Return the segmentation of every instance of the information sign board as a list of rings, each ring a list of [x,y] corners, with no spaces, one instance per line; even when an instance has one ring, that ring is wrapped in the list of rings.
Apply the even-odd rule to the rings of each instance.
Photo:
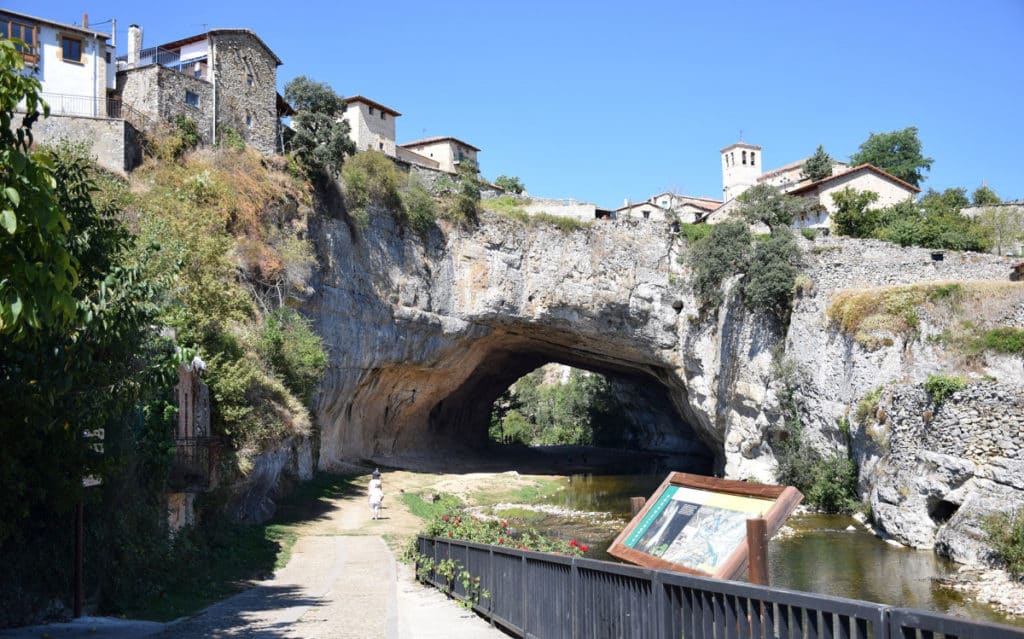
[[[611,555],[640,565],[728,579],[738,578],[747,566],[746,520],[753,518],[766,518],[769,537],[775,533],[802,500],[802,494],[794,488],[720,479],[682,473],[671,473],[637,515],[616,539],[608,551]]]

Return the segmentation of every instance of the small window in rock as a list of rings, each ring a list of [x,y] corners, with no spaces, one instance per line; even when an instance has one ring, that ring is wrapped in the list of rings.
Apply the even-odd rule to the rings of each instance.
[[[384,146],[383,142],[379,142],[379,150],[383,151],[384,150]]]
[[[200,103],[199,95],[189,90],[185,90],[185,103],[190,106],[198,108]]]
[[[251,114],[247,114],[246,117],[246,125],[249,127],[253,126],[252,125],[252,118]]]
[[[643,218],[645,219],[649,219],[650,217],[650,211],[648,210],[644,210],[643,212],[642,210]]]
[[[252,73],[248,74],[247,75],[246,81],[248,86],[253,86],[254,84],[254,77]]]

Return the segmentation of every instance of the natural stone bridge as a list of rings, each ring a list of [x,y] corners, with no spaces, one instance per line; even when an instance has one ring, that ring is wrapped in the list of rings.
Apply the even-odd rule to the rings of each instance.
[[[705,469],[734,477],[773,480],[771,441],[782,425],[772,360],[784,345],[785,357],[800,374],[798,406],[806,438],[824,454],[843,450],[847,443],[838,426],[853,404],[882,383],[923,380],[928,372],[956,369],[939,342],[894,335],[893,345],[869,352],[829,325],[825,312],[832,293],[843,289],[940,280],[1007,280],[1010,263],[995,256],[949,253],[940,261],[929,250],[904,248],[876,241],[822,239],[803,241],[806,281],[784,336],[773,323],[733,299],[710,318],[698,318],[686,267],[679,262],[688,249],[662,222],[596,222],[584,231],[564,232],[545,224],[522,224],[490,213],[474,228],[449,227],[423,241],[395,227],[386,211],[375,211],[368,229],[356,229],[345,217],[315,217],[311,231],[322,264],[304,310],[316,320],[331,359],[316,407],[321,432],[320,465],[325,468],[344,460],[430,461],[486,444],[492,402],[515,380],[542,363],[554,361],[606,374],[629,401],[632,419],[639,429],[638,446],[651,450],[690,454],[709,461]],[[1018,360],[991,356],[985,369],[1002,380],[1022,377]]]
[[[629,412],[640,429],[644,449],[691,454],[706,460],[705,471],[725,466],[724,431],[718,424],[716,396],[730,396],[717,386],[730,381],[718,379],[720,352],[715,336],[692,332],[693,299],[683,286],[676,251],[678,243],[664,224],[597,223],[588,230],[566,233],[546,225],[527,226],[491,215],[475,230],[449,229],[444,239],[436,232],[427,243],[400,234],[379,212],[376,223],[353,234],[345,221],[327,218],[315,232],[324,268],[309,304],[330,351],[330,363],[317,408],[321,429],[321,466],[345,459],[428,456],[485,445],[493,401],[516,379],[540,365],[554,361],[605,374],[629,401]],[[707,358],[694,354],[702,342]]]

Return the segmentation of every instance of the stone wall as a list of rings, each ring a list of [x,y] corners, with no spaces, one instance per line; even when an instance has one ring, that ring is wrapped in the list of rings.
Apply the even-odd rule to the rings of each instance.
[[[118,86],[124,104],[148,118],[149,122],[137,124],[141,126],[166,122],[171,123],[180,115],[195,121],[203,144],[210,144],[213,138],[214,124],[214,87],[208,81],[157,65],[150,65],[118,73]],[[186,102],[186,92],[193,92],[198,97],[198,106],[191,105]],[[126,109],[125,116],[130,118],[132,113]]]
[[[428,168],[417,164],[401,160],[395,160],[398,165],[420,179],[426,189],[433,192],[438,181],[444,179],[455,181],[457,178],[457,174],[437,169]],[[497,186],[484,182],[481,186],[481,199],[490,199],[504,195],[504,191]]]
[[[219,129],[227,126],[237,130],[251,147],[265,154],[275,153],[279,147],[276,102],[276,60],[254,35],[242,32],[211,33],[214,65],[213,76],[217,93],[217,125]]]
[[[920,385],[891,387],[882,397],[880,408],[868,430],[879,458],[865,484],[878,526],[899,541],[919,548],[935,547],[940,553],[965,563],[981,563],[990,557],[981,523],[991,512],[1011,512],[1024,507],[1024,385],[979,381],[947,398],[941,405],[935,405]]]
[[[80,116],[52,115],[48,118],[40,119],[33,125],[34,143],[38,145],[55,145],[62,140],[86,143],[99,165],[116,173],[123,174],[141,163],[141,150],[135,129],[123,120]],[[11,123],[12,130],[17,128],[21,122],[21,117],[14,117]]]

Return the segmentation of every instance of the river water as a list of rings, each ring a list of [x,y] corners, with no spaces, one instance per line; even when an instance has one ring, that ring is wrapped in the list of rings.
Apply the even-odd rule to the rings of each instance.
[[[932,578],[954,573],[958,565],[927,551],[919,551],[889,544],[875,537],[848,516],[809,514],[792,516],[787,525],[795,531],[794,535],[772,540],[769,545],[770,580],[773,586],[940,612],[975,619],[1024,626],[1024,619],[1008,618],[988,606],[964,600],[959,593],[933,584]],[[650,496],[663,480],[665,475],[571,475],[568,486],[549,499],[548,503],[577,511],[611,513],[620,524],[613,530],[597,530],[587,522],[581,522],[570,517],[549,517],[537,522],[537,528],[562,535],[579,536],[591,545],[588,557],[618,561],[606,554],[606,549],[629,520],[629,497]]]

